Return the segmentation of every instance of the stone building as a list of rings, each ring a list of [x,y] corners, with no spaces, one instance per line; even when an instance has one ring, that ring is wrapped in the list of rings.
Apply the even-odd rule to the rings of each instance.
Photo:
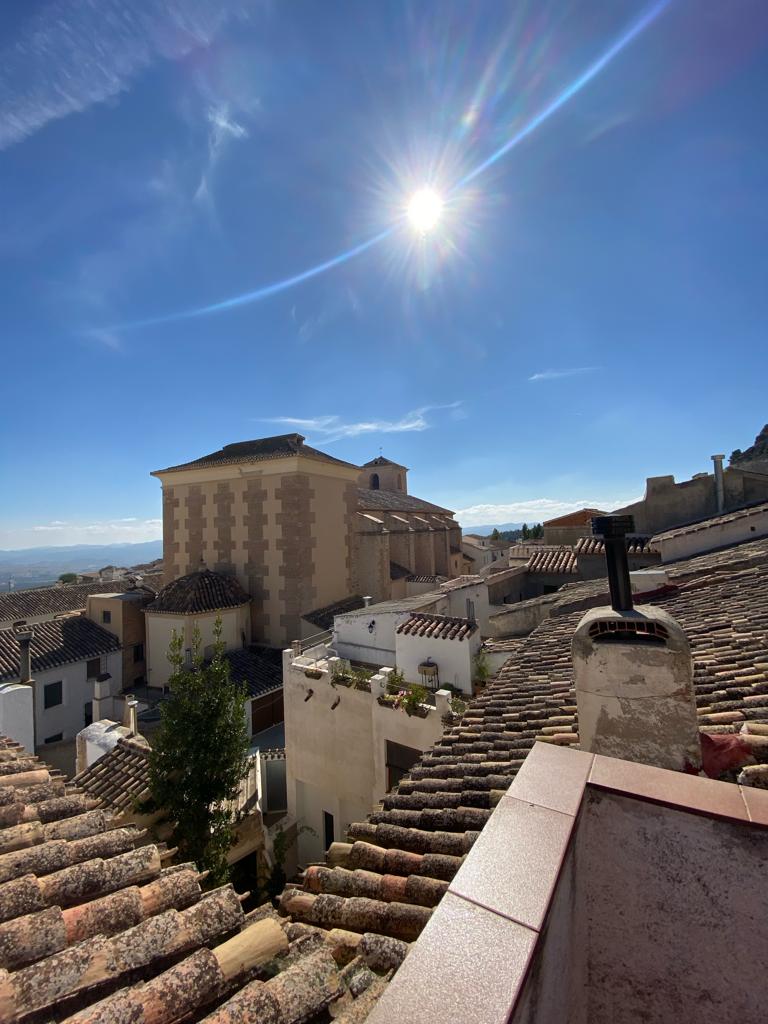
[[[217,572],[235,576],[250,597],[251,639],[282,647],[309,630],[303,616],[358,594],[370,595],[376,600],[387,600],[400,573],[451,576],[451,550],[460,547],[461,534],[452,512],[408,494],[406,468],[381,457],[359,468],[307,445],[298,433],[231,444],[209,455],[152,473],[162,482],[164,564],[167,581],[195,570],[202,559]]]

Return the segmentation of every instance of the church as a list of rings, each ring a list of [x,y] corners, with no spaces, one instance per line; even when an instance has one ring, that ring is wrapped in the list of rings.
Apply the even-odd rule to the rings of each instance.
[[[206,566],[213,572],[235,578],[251,600],[244,641],[282,647],[311,633],[333,607],[362,601],[363,595],[379,601],[405,595],[408,580],[452,577],[461,571],[461,529],[452,511],[408,494],[407,468],[381,456],[359,467],[307,445],[302,435],[293,433],[226,445],[218,451],[153,473],[161,482],[163,497],[163,553],[166,584]]]

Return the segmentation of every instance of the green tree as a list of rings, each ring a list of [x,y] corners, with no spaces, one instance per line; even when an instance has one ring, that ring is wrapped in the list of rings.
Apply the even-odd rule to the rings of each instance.
[[[192,665],[184,665],[182,636],[174,631],[168,656],[173,668],[169,683],[172,696],[161,708],[161,721],[150,756],[150,787],[155,804],[166,809],[174,824],[174,840],[184,858],[211,872],[211,884],[221,884],[229,876],[226,855],[234,839],[231,815],[224,804],[237,796],[240,783],[247,773],[249,740],[245,720],[246,690],[232,683],[221,637],[221,620],[217,619],[214,630],[215,638],[213,659],[208,663],[203,662],[199,630],[193,632]]]
[[[528,540],[530,536],[530,532],[528,527],[526,523],[523,523],[521,531],[521,536],[523,540]]]
[[[500,540],[501,536],[500,532],[499,532],[498,528],[494,528],[490,536],[491,541],[496,541]]]
[[[530,539],[539,539],[543,538],[543,525],[540,523],[534,525],[529,532],[530,534]]]
[[[68,584],[76,582],[77,578],[77,574],[70,572],[61,574],[58,578],[58,582],[64,584]]]

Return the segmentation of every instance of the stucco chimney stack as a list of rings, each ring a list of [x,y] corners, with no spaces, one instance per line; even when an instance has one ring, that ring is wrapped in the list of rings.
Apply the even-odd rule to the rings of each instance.
[[[19,645],[19,666],[20,682],[28,684],[32,682],[31,667],[31,652],[30,654],[31,642],[34,637],[34,631],[30,629],[17,630],[16,634]]]
[[[678,622],[664,610],[648,605],[633,608],[629,573],[626,568],[626,517],[601,517],[593,521],[593,530],[604,537],[613,607],[592,608],[582,618],[576,630],[572,646],[581,748],[595,753],[681,771],[700,769],[701,756],[693,681],[693,669],[687,637]]]
[[[717,454],[711,456],[714,466],[714,470],[716,494],[716,505],[718,514],[722,514],[725,508],[724,479],[723,462],[724,458],[724,454]]]

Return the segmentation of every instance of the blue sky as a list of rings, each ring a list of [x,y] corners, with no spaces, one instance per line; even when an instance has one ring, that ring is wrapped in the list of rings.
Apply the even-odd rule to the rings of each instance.
[[[4,354],[0,547],[159,537],[160,487],[148,472],[246,438],[299,429],[314,444],[355,463],[383,453],[410,466],[413,492],[460,511],[465,524],[542,518],[584,503],[608,506],[641,495],[646,475],[704,471],[712,453],[747,446],[766,420],[768,157],[763,97],[768,93],[768,6],[759,0],[639,2],[632,0],[377,3],[183,0],[16,0],[0,8],[0,292]],[[446,200],[434,231],[421,237],[402,215],[410,196],[427,185]],[[341,255],[325,273],[217,311],[189,314],[282,283]],[[347,260],[343,255],[383,233],[385,237]]]

